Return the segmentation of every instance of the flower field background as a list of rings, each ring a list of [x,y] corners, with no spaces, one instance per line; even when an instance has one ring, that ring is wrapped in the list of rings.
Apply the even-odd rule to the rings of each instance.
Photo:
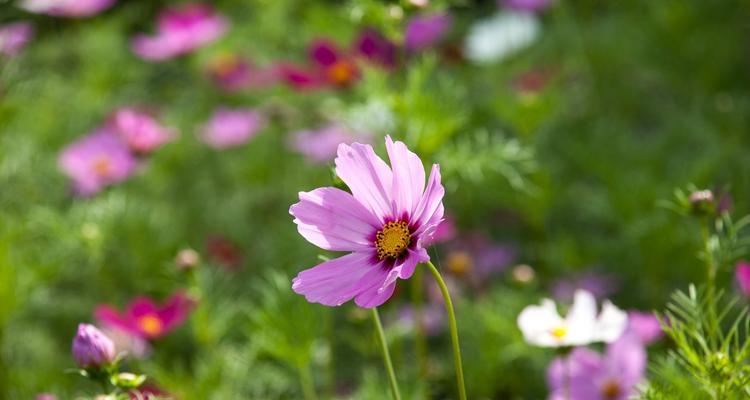
[[[340,143],[368,143],[387,163],[386,134],[418,155],[429,177],[431,164],[440,164],[445,218],[424,247],[448,285],[456,312],[467,394],[469,399],[732,399],[750,396],[742,311],[750,291],[750,276],[741,218],[749,211],[750,33],[746,1],[400,0],[219,0],[202,4],[172,1],[31,0],[0,3],[0,399],[94,398],[105,390],[76,371],[121,355],[120,368],[148,377],[131,398],[224,399],[388,399],[391,394],[370,312],[357,300],[326,308],[292,282],[302,271],[343,254],[317,248],[290,215],[290,206],[302,200],[299,193],[326,186],[353,189],[334,163]],[[440,290],[422,263],[378,308],[403,399],[457,399],[451,338]],[[591,294],[604,314],[609,301],[628,314],[628,332],[644,326],[638,340],[586,346],[589,341],[562,344],[569,352],[533,347],[547,342],[531,339],[518,315],[544,298],[553,298],[563,316],[581,299],[580,288]],[[589,391],[564,365],[590,365],[597,386]],[[405,247],[377,242],[380,260],[399,256]],[[96,325],[115,345],[91,348],[101,332],[77,327],[83,323]],[[708,344],[704,353],[687,351],[694,336]],[[558,337],[574,330],[572,324],[544,331]],[[669,311],[662,334],[654,314]],[[530,319],[561,318],[548,309]],[[622,355],[643,354],[642,362]]]

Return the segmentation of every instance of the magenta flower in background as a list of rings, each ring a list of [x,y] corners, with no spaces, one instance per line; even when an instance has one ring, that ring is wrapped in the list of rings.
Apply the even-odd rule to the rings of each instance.
[[[216,149],[223,149],[240,146],[246,143],[256,135],[266,126],[266,118],[259,112],[249,108],[241,109],[219,108],[213,114],[209,120],[201,129],[199,133],[201,140],[210,146]]]
[[[534,12],[538,12],[543,11],[548,8],[552,4],[552,0],[501,0],[498,2],[500,6],[505,6],[512,9],[517,11]]]
[[[398,279],[408,279],[413,273],[418,263],[430,260],[425,248],[432,242],[432,235],[442,219],[444,210],[442,202],[444,189],[440,182],[439,165],[433,164],[428,182],[425,187],[425,170],[421,160],[401,142],[394,142],[386,136],[386,145],[391,167],[378,157],[371,146],[355,143],[351,145],[340,144],[336,161],[336,173],[350,189],[351,193],[332,187],[324,187],[299,194],[300,201],[290,207],[290,214],[294,216],[299,233],[310,242],[325,250],[351,252],[299,273],[293,280],[293,290],[305,296],[308,301],[331,306],[338,306],[352,299],[360,307],[371,308],[382,304],[392,296]]]
[[[410,51],[420,51],[433,46],[440,42],[448,32],[452,24],[452,16],[444,12],[442,13],[424,14],[418,15],[410,19],[406,28],[404,41],[406,49]]]
[[[137,162],[124,142],[120,137],[110,129],[101,129],[68,146],[62,152],[59,158],[58,163],[63,172],[72,179],[75,191],[78,195],[87,196],[95,194],[107,186],[125,180],[134,172],[137,166]]]
[[[386,38],[377,30],[370,28],[366,28],[361,31],[359,36],[354,43],[354,52],[359,55],[369,62],[387,68],[394,68],[396,64],[397,48],[395,44]]]
[[[576,290],[582,289],[593,294],[598,299],[606,298],[616,292],[619,286],[619,282],[614,276],[597,273],[597,272],[590,271],[570,278],[561,279],[554,282],[551,289],[554,297],[561,300],[568,300],[572,299]]]
[[[141,154],[146,154],[151,152],[165,144],[174,140],[178,135],[178,131],[172,128],[163,127],[154,117],[147,113],[136,109],[127,107],[116,110],[112,115],[110,121],[110,125],[113,129],[125,142],[133,152]]]
[[[177,292],[163,306],[159,306],[150,299],[145,297],[139,297],[132,301],[123,314],[108,305],[99,305],[95,311],[95,317],[108,328],[121,330],[144,339],[154,339],[162,337],[178,327],[185,321],[194,305],[194,301],[181,292]]]
[[[638,338],[643,344],[649,344],[661,338],[664,334],[659,319],[652,313],[643,312],[635,310],[628,311],[628,326],[625,331],[624,335],[632,335]]]
[[[9,57],[13,57],[18,56],[34,36],[34,26],[28,22],[15,22],[0,26],[0,54]]]
[[[750,298],[750,263],[745,261],[741,261],[737,263],[735,271],[735,278],[741,293],[747,298]]]
[[[554,359],[548,367],[547,380],[550,391],[549,400],[573,399],[578,400],[625,400],[636,394],[636,385],[644,379],[647,357],[644,346],[637,338],[624,334],[620,339],[607,346],[605,354],[603,355],[583,347],[575,348],[567,358],[559,357]],[[569,382],[569,392],[566,397],[565,382]]]
[[[132,50],[143,59],[154,61],[162,61],[186,54],[215,41],[225,34],[229,25],[228,21],[222,16],[216,13],[210,5],[204,4],[189,4],[164,10],[159,16],[157,22],[157,31],[154,37],[143,34],[136,35],[132,40],[131,45]]]
[[[115,347],[111,340],[94,326],[89,324],[79,324],[77,332],[72,344],[72,354],[80,368],[96,368],[105,366],[113,362],[116,356]]]
[[[325,87],[336,87],[340,88],[347,87],[359,79],[360,74],[359,69],[353,59],[342,51],[333,43],[327,40],[321,39],[312,42],[308,50],[309,61],[307,66],[301,67],[282,63],[278,68],[284,80],[290,85],[298,89],[309,89]]]
[[[373,136],[367,133],[355,132],[338,123],[332,123],[317,130],[313,130],[299,131],[291,134],[289,142],[290,147],[294,150],[305,156],[310,162],[317,163],[326,163],[331,161],[335,156],[340,143],[350,144],[356,141],[370,143]]]
[[[95,15],[109,8],[115,4],[117,0],[24,0],[21,4],[21,8],[34,13],[44,14],[53,16],[75,18],[87,17]]]

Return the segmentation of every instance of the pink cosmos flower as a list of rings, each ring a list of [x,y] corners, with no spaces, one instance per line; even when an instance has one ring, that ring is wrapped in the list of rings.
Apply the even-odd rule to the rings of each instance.
[[[159,16],[157,22],[157,32],[155,36],[148,36],[144,34],[137,35],[132,39],[131,46],[132,50],[143,59],[154,61],[162,61],[186,54],[215,41],[224,35],[229,25],[225,18],[214,11],[212,7],[206,4],[189,4],[184,6],[166,9]]]
[[[175,129],[161,126],[155,118],[148,114],[133,108],[122,108],[115,111],[112,116],[110,122],[112,128],[125,142],[132,151],[136,153],[145,154],[149,153],[168,142],[172,141],[179,135]]]
[[[233,92],[245,89],[256,88],[262,88],[270,86],[276,83],[279,79],[279,73],[276,67],[269,67],[265,68],[254,65],[250,62],[230,53],[225,53],[216,57],[209,63],[208,70],[208,74],[217,85],[223,90],[229,92]]]
[[[72,344],[72,353],[79,367],[84,368],[97,368],[105,366],[112,363],[116,356],[114,344],[110,339],[95,327],[89,324],[79,324],[77,332]]]
[[[93,16],[109,8],[115,4],[116,0],[24,0],[21,5],[25,10],[36,13],[60,17],[64,17],[77,18]]]
[[[644,346],[637,338],[624,334],[620,339],[607,346],[605,354],[600,354],[583,347],[576,348],[565,358],[559,357],[552,361],[547,372],[547,379],[550,390],[549,400],[563,400],[567,399],[584,400],[625,400],[636,394],[636,385],[644,379],[647,356]],[[569,387],[565,389],[565,382],[569,382]]]
[[[360,71],[353,58],[342,51],[333,43],[324,39],[320,39],[311,43],[308,50],[309,64],[302,67],[285,64],[279,65],[279,70],[284,80],[290,85],[298,89],[309,89],[325,87],[333,87],[342,88],[347,87],[360,78]]]
[[[625,331],[624,335],[633,335],[641,340],[645,344],[649,344],[661,338],[664,334],[659,319],[652,313],[643,312],[635,310],[628,311],[628,326]]]
[[[549,8],[553,0],[500,0],[498,3],[514,10],[520,11],[531,12],[539,12]]]
[[[134,172],[137,166],[137,162],[126,145],[117,134],[106,128],[97,131],[81,139],[65,148],[61,154],[58,161],[60,168],[72,179],[76,193],[83,196],[89,196],[98,192],[107,186],[125,180]]]
[[[750,297],[750,263],[745,261],[741,261],[736,264],[735,274],[735,278],[741,293],[746,297]]]
[[[387,39],[377,30],[370,28],[365,28],[360,33],[354,44],[354,52],[369,62],[389,69],[396,66],[397,48],[395,44]]]
[[[317,163],[326,163],[332,160],[336,154],[339,144],[344,143],[348,144],[357,141],[369,143],[372,137],[370,134],[352,131],[339,123],[332,123],[317,130],[309,130],[296,132],[291,135],[290,140],[290,147],[306,157],[310,162]]]
[[[210,119],[201,129],[199,136],[205,143],[214,148],[219,149],[223,149],[240,146],[244,144],[258,134],[260,130],[264,128],[266,124],[266,118],[259,112],[252,109],[239,109],[219,108],[213,114]]]
[[[177,292],[162,306],[156,305],[151,299],[144,297],[139,297],[132,301],[123,314],[108,305],[100,305],[95,311],[95,317],[104,325],[110,328],[121,330],[144,339],[154,339],[162,337],[175,329],[185,321],[194,305],[193,301],[181,292]]]
[[[410,19],[406,28],[404,41],[406,49],[410,51],[420,51],[433,46],[441,41],[448,32],[452,24],[452,18],[450,14],[446,13],[435,13],[431,14],[426,14],[418,15]]]
[[[335,307],[353,299],[358,306],[366,308],[376,307],[389,299],[393,293],[397,279],[408,279],[413,273],[418,263],[430,260],[426,248],[432,240],[433,233],[442,220],[444,208],[442,202],[444,189],[440,181],[439,166],[434,163],[426,187],[424,167],[419,157],[408,149],[404,143],[386,137],[386,145],[391,167],[378,157],[371,146],[358,143],[340,145],[335,163],[336,173],[350,189],[351,193],[332,187],[324,187],[299,194],[300,201],[290,207],[290,214],[294,216],[299,233],[310,242],[325,250],[351,252],[341,257],[333,259],[301,272],[293,279],[293,291],[305,296],[308,301]]]
[[[28,22],[16,22],[3,25],[0,25],[0,55],[4,55],[8,57],[14,57],[20,54],[33,37],[34,33],[34,28],[32,24]]]

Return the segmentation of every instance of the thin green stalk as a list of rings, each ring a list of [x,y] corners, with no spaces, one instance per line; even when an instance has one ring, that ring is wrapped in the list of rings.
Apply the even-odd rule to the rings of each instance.
[[[303,395],[305,400],[317,400],[317,396],[315,390],[311,372],[308,364],[299,363],[298,367],[300,378],[300,383],[303,391]]]
[[[400,392],[398,387],[398,383],[392,363],[386,340],[383,328],[382,326],[377,308],[373,306],[372,311],[372,316],[376,329],[377,334],[381,347],[384,364],[387,371],[394,400],[401,400]]]
[[[716,310],[717,306],[715,298],[715,286],[716,268],[710,246],[710,239],[708,226],[709,222],[707,220],[701,227],[701,231],[705,255],[706,271],[707,275],[706,279],[707,293],[708,322],[711,330],[715,331],[719,329],[718,322],[718,318],[716,314]],[[711,338],[713,335],[709,335]]]
[[[424,323],[423,300],[422,269],[417,269],[414,274],[411,280],[411,298],[414,310],[415,328],[416,326],[415,346],[418,363],[418,369],[419,377],[423,380],[427,378],[427,341]]]
[[[465,400],[467,399],[464,380],[458,332],[454,309],[448,289],[441,275],[436,267],[429,260],[426,264],[430,269],[437,282],[440,287],[445,303],[445,307],[448,314],[450,330],[453,348],[455,369],[456,373],[457,384],[460,400]]]

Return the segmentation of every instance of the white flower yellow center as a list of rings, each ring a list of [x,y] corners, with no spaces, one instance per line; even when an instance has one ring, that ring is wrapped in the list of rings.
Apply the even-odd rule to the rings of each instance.
[[[568,328],[563,326],[559,326],[550,330],[550,334],[559,340],[560,339],[564,338],[567,334],[568,332]]]
[[[386,223],[382,230],[378,231],[376,235],[376,239],[375,243],[379,259],[392,258],[398,258],[407,248],[411,241],[411,234],[407,223],[403,221],[395,221]]]

